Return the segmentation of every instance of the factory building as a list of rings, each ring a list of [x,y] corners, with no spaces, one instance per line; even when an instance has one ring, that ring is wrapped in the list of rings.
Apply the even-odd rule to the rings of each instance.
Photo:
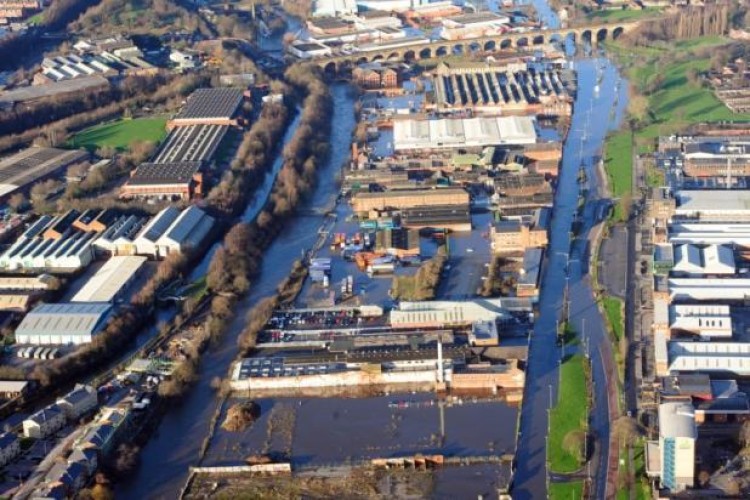
[[[702,221],[723,222],[745,222],[750,221],[750,191],[736,190],[680,190],[677,195],[678,205],[675,210],[675,219],[697,219]]]
[[[729,305],[685,304],[676,304],[670,305],[665,299],[655,299],[654,307],[653,331],[662,333],[666,337],[690,335],[699,337],[704,340],[718,339],[725,340],[731,340],[733,333],[732,324],[731,309]]]
[[[541,269],[544,250],[541,248],[527,248],[524,252],[522,267],[516,286],[516,296],[521,297],[536,298],[539,294],[539,290],[541,274]]]
[[[468,326],[475,322],[495,321],[508,319],[509,314],[501,299],[478,299],[466,301],[434,301],[412,302],[402,301],[397,308],[390,311],[390,323],[393,328],[415,328],[462,326]]]
[[[703,245],[732,245],[743,248],[750,248],[750,224],[696,223],[690,223],[680,222],[669,225],[669,238],[670,242],[676,245],[684,244]]]
[[[181,211],[174,207],[168,207],[161,211],[143,228],[134,241],[137,255],[144,255],[158,259],[163,258],[172,253],[183,253],[195,249],[201,245],[216,221],[198,207],[193,205]]]
[[[135,255],[137,251],[134,242],[136,236],[147,223],[149,219],[146,217],[131,215],[132,216],[122,217],[103,231],[99,237],[93,243],[96,252],[107,256],[128,255]]]
[[[87,160],[89,156],[85,150],[68,150],[52,148],[30,147],[0,161],[0,200],[3,200],[16,191],[28,189],[33,183],[61,173],[70,166]]]
[[[445,19],[442,20],[442,27],[440,30],[440,37],[445,40],[456,40],[501,34],[510,29],[511,19],[507,16],[487,11],[481,12],[469,13]]]
[[[524,62],[510,64],[498,65],[486,63],[466,63],[454,64],[442,63],[438,66],[433,82],[435,90],[435,104],[438,110],[457,110],[469,108],[481,113],[518,113],[556,115],[569,115],[571,107],[571,100],[559,70],[538,70],[531,68]]]
[[[15,334],[17,344],[46,345],[76,345],[90,343],[96,335],[104,329],[111,313],[111,305],[107,303],[58,303],[54,304],[41,304],[25,316],[17,328]]]
[[[394,147],[395,151],[424,150],[436,150],[454,148],[478,148],[495,145],[523,145],[536,143],[537,137],[534,118],[530,116],[503,116],[499,117],[449,118],[423,120],[409,119],[398,119],[393,121]]]
[[[727,179],[730,186],[732,177],[745,177],[750,176],[750,143],[739,140],[734,140],[718,138],[685,143],[684,147],[683,160],[683,171],[685,176],[692,177],[715,177]]]
[[[674,264],[672,268],[673,275],[680,276],[723,275],[733,275],[736,271],[735,259],[733,250],[729,246],[723,245],[713,245],[701,246],[690,244],[681,244],[674,247]]]
[[[389,208],[406,209],[420,207],[428,207],[437,205],[450,206],[468,206],[470,201],[468,192],[459,188],[443,188],[439,189],[404,190],[384,192],[365,192],[355,194],[351,200],[353,211],[359,214],[368,214],[373,211]]]
[[[662,377],[674,373],[689,373],[693,372],[716,373],[731,373],[742,377],[750,375],[750,343],[742,342],[714,342],[668,341],[664,335],[657,332],[654,336],[654,346],[656,369],[657,375]]]
[[[55,281],[54,277],[48,274],[43,274],[35,277],[32,277],[0,276],[0,290],[7,291],[45,291],[50,289],[51,284]]]
[[[750,279],[733,278],[670,278],[668,281],[669,292],[672,301],[693,302],[710,302],[719,300],[723,302],[731,302],[744,301],[750,298]]]
[[[109,259],[87,282],[70,301],[75,302],[115,302],[133,281],[148,259],[142,256],[114,256]]]
[[[193,161],[170,163],[143,163],[138,166],[122,189],[120,196],[124,198],[137,198],[141,197],[167,199],[172,200],[177,199],[188,200],[203,194],[203,175],[200,171],[203,166],[201,162]]]
[[[188,162],[209,162],[213,157],[219,145],[230,128],[223,125],[207,124],[209,125],[194,125],[182,126],[172,129],[151,162],[158,164],[164,164]]]
[[[399,257],[418,255],[420,254],[420,241],[419,232],[413,229],[399,228],[386,228],[376,233],[375,244],[375,252],[382,252]]]
[[[237,117],[244,97],[243,90],[231,88],[203,88],[195,91],[189,96],[185,105],[179,113],[168,122],[168,128],[196,125],[217,125],[234,126],[238,125]]]
[[[519,220],[502,220],[493,224],[490,228],[490,240],[493,253],[498,254],[517,253],[524,252],[527,248],[544,247],[548,244],[548,238],[546,229],[542,227],[532,226]]]
[[[660,470],[661,484],[672,492],[676,493],[694,487],[695,475],[695,452],[697,437],[694,409],[690,403],[682,402],[670,402],[659,405],[659,430]]]
[[[97,233],[86,233],[74,230],[72,225],[78,215],[77,211],[68,213],[58,217],[42,216],[23,233],[0,257],[0,268],[8,270],[39,270],[65,272],[71,272],[85,267],[93,260],[94,254],[92,242],[97,237]]]
[[[422,206],[414,208],[405,208],[400,211],[402,225],[412,229],[427,229],[444,230],[460,232],[467,232],[472,230],[470,206],[466,205],[433,205],[429,206]]]

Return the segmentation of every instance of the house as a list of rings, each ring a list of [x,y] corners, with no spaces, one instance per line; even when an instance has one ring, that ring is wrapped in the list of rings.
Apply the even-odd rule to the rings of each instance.
[[[82,449],[90,449],[97,450],[102,454],[108,453],[114,443],[114,437],[116,429],[113,425],[106,423],[104,424],[92,425],[79,442],[78,447]]]
[[[79,447],[74,449],[68,458],[68,462],[73,462],[78,463],[84,466],[85,473],[90,477],[96,472],[98,464],[98,455],[96,450],[89,448],[81,448]]]
[[[0,434],[0,467],[4,466],[14,460],[16,456],[20,453],[20,441],[14,433],[6,432]]]
[[[49,471],[45,477],[45,482],[49,484],[55,484],[60,483],[64,485],[69,495],[73,498],[76,493],[82,489],[85,484],[87,477],[87,466],[78,462],[62,462],[54,465]]]
[[[57,404],[62,410],[68,420],[76,420],[85,414],[97,407],[98,403],[97,392],[95,388],[91,386],[81,384],[77,384],[73,390],[62,398],[57,400]]]
[[[32,415],[27,419],[23,421],[23,433],[25,437],[32,437],[38,439],[46,437],[61,429],[65,424],[65,415],[59,405],[53,404],[39,411]]]

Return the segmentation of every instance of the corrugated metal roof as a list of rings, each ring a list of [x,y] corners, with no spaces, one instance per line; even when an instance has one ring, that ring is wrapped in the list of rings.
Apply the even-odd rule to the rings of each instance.
[[[81,288],[71,300],[73,302],[111,302],[119,292],[130,280],[134,276],[147,260],[147,257],[137,256],[114,256],[108,260],[96,274],[90,278],[88,282]]]
[[[111,305],[107,303],[58,303],[54,304],[43,304],[37,307],[26,316],[16,330],[16,335],[89,335],[95,332],[101,320],[111,310]]]

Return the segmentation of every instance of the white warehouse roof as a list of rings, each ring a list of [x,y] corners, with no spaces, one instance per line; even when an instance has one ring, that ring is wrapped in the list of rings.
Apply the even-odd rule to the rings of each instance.
[[[459,301],[435,301],[401,302],[398,309],[393,309],[390,314],[390,321],[392,326],[401,326],[425,324],[468,324],[478,321],[493,321],[506,318],[509,314],[500,299],[483,299],[481,300]]]
[[[681,304],[670,306],[670,329],[683,331],[693,333],[705,338],[718,338],[731,339],[732,335],[732,322],[730,306],[725,305]]]
[[[669,372],[730,372],[742,376],[750,375],[750,343],[742,342],[689,342],[673,341],[668,343]]]
[[[437,149],[459,147],[476,147],[507,144],[516,145],[537,143],[537,136],[534,118],[529,116],[503,116],[499,117],[450,118],[427,120],[408,119],[404,120],[394,120],[394,150],[425,149]]]
[[[691,217],[699,217],[703,219],[718,220],[728,222],[750,219],[750,191],[744,190],[680,190],[677,195],[680,204],[676,209],[675,214]]]
[[[670,278],[668,282],[670,297],[674,300],[713,301],[719,300],[726,301],[732,301],[745,300],[746,297],[750,297],[750,279],[730,278],[713,278],[709,279],[693,278]]]
[[[52,303],[40,305],[27,314],[16,329],[16,337],[27,336],[42,336],[59,335],[88,337],[100,330],[111,309],[111,305],[107,303]]]
[[[674,257],[675,263],[672,269],[673,272],[692,274],[730,275],[735,274],[736,270],[734,255],[732,249],[725,245],[717,245],[699,246],[691,244],[682,244],[675,247]]]
[[[119,292],[126,286],[145,263],[148,258],[140,256],[114,256],[107,261],[89,280],[70,301],[75,302],[109,302],[113,301]]]
[[[750,247],[750,224],[695,223],[674,223],[669,227],[670,241],[674,244],[682,244],[686,243],[697,244],[732,244],[745,247]]]

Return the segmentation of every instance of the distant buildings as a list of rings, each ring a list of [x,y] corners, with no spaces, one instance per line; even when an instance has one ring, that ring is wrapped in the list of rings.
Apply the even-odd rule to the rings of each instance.
[[[43,2],[40,0],[0,0],[0,26],[22,21],[31,16],[35,13],[40,11],[47,2]]]
[[[536,247],[545,247],[548,242],[547,230],[543,227],[531,227],[531,225],[518,220],[502,220],[491,225],[490,230],[490,238],[492,250],[496,254],[505,254],[522,252],[529,248]]]
[[[22,422],[24,436],[39,439],[44,438],[56,432],[64,426],[66,421],[63,411],[55,403],[38,411]]]
[[[438,205],[447,206],[452,205],[469,206],[469,193],[462,189],[450,188],[443,189],[412,190],[365,193],[358,193],[352,197],[351,201],[354,212],[360,214],[387,208],[396,208],[400,209]]]
[[[70,166],[88,160],[89,156],[87,152],[82,150],[68,150],[52,148],[31,147],[4,159],[0,160],[0,200],[6,200],[11,194],[28,189],[32,184],[48,177],[60,174]]]
[[[15,433],[9,432],[3,432],[0,436],[0,467],[2,467],[14,460],[21,452],[20,442]]]

